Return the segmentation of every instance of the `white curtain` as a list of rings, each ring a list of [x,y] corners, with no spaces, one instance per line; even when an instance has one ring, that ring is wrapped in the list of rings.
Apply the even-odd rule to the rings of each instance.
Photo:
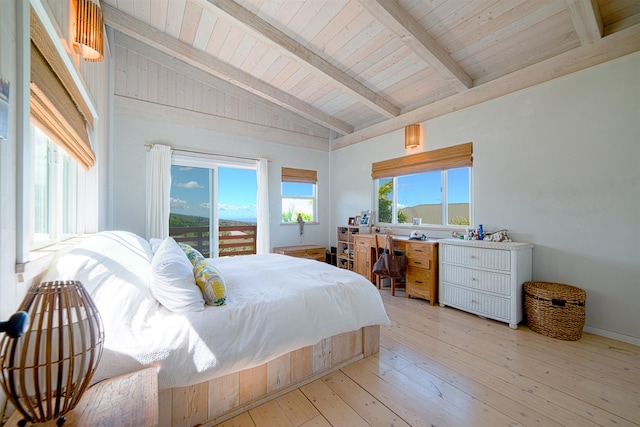
[[[268,186],[268,160],[264,158],[259,158],[257,166],[257,187],[258,191],[257,198],[257,223],[256,250],[257,254],[264,254],[270,252],[270,235],[269,231],[270,227],[269,201]]]
[[[147,239],[156,238],[163,239],[169,236],[170,195],[171,179],[171,148],[163,145],[154,144],[150,150],[148,159],[146,195],[146,235]]]

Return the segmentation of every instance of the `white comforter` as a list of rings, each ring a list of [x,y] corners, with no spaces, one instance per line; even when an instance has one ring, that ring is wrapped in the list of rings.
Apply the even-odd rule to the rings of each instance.
[[[147,278],[152,254],[148,243],[136,235],[122,232],[104,232],[91,237],[62,257],[47,274],[44,280],[81,280],[92,295],[105,324],[105,345],[102,358],[93,382],[153,364],[159,364],[159,388],[190,385],[240,370],[256,366],[295,349],[317,343],[323,338],[371,325],[388,325],[389,321],[377,289],[368,281],[355,273],[315,261],[273,254],[212,259],[227,283],[227,305],[219,307],[207,306],[204,311],[180,314],[171,312],[159,304],[148,291]]]

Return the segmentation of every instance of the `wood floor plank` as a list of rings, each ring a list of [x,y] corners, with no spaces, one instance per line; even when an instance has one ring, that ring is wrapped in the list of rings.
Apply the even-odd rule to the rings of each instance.
[[[244,412],[232,418],[217,425],[217,427],[256,427],[251,417],[248,412]]]
[[[318,415],[311,420],[301,425],[301,427],[332,427],[330,423],[321,415]]]
[[[433,327],[420,326],[412,325],[416,330],[429,336],[438,337],[444,342],[462,349],[473,348],[474,355],[486,360],[491,360],[495,363],[506,368],[511,371],[560,390],[569,395],[610,413],[614,413],[633,423],[640,424],[640,401],[630,393],[600,382],[588,378],[588,372],[575,374],[565,369],[556,369],[545,361],[532,357],[526,352],[518,351],[506,346],[505,342],[495,343],[477,336],[471,331],[463,331],[445,324],[440,323],[436,326],[440,329],[435,332]],[[548,374],[553,371],[553,375]]]
[[[575,394],[585,395],[592,400],[598,401],[593,395],[602,394],[600,385],[596,386],[594,390],[576,393],[569,385],[565,385],[558,381],[556,376],[562,376],[559,369],[552,369],[547,366],[542,373],[542,378],[538,378],[538,361],[531,361],[524,355],[517,355],[515,360],[508,361],[496,354],[487,353],[478,348],[482,344],[468,343],[469,338],[451,337],[445,334],[435,333],[439,338],[434,341],[427,330],[419,331],[401,324],[392,325],[392,338],[400,341],[401,345],[413,349],[418,352],[426,354],[449,365],[454,361],[460,362],[456,368],[462,370],[469,366],[510,383],[516,384],[523,389],[541,398],[562,406],[587,420],[591,420],[600,425],[630,425],[628,420],[598,406],[575,396]],[[629,407],[625,407],[624,402],[618,402],[613,405],[609,402],[602,402],[607,406],[613,406],[621,408],[626,412],[633,412],[628,408],[636,405],[635,401],[627,401]],[[383,328],[381,342],[384,346],[384,341],[387,330]],[[429,340],[433,341],[427,346],[420,343]],[[530,375],[529,369],[533,370],[536,375]]]
[[[579,340],[572,342],[553,339],[533,332],[523,324],[515,331],[504,324],[448,307],[430,306],[428,302],[417,298],[405,298],[402,289],[392,298],[388,289],[381,289],[381,294],[392,324],[381,328],[380,352],[355,363],[220,424],[225,427],[292,426],[296,427],[389,426],[502,426],[520,425],[538,427],[577,426],[585,427],[608,426],[640,426],[640,347],[587,333]]]
[[[301,387],[301,390],[305,395],[324,416],[331,425],[368,426],[365,420],[361,417],[347,404],[341,399],[321,380],[317,380]]]
[[[296,389],[277,398],[276,401],[282,410],[294,426],[302,425],[316,418],[320,413],[299,389]]]
[[[369,425],[380,426],[411,427],[393,412],[347,376],[343,372],[337,371],[322,378],[326,385],[362,417]]]
[[[257,427],[270,427],[274,426],[291,427],[295,426],[289,419],[276,400],[272,400],[248,411],[252,419]]]

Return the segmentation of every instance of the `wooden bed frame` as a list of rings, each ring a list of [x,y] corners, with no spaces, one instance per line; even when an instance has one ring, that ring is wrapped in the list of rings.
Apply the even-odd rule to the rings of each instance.
[[[159,390],[160,427],[173,427],[212,426],[286,393],[336,370],[379,351],[380,326],[368,326],[355,331],[345,333],[323,339],[319,343],[293,351],[257,367],[244,370],[191,386]]]

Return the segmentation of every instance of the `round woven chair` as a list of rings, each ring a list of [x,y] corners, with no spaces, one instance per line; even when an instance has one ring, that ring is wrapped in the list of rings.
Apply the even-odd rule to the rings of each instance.
[[[537,282],[532,281],[524,283],[526,321],[529,328],[538,333],[551,337],[563,340],[575,341],[581,338],[585,322],[586,308],[586,291],[571,285],[547,282]]]

